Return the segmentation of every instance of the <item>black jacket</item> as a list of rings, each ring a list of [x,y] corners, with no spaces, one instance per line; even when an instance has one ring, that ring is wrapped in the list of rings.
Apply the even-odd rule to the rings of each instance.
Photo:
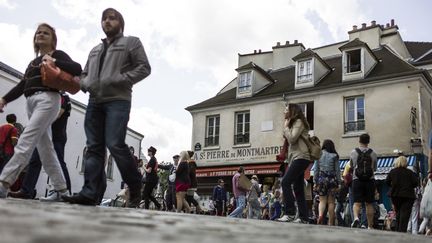
[[[395,168],[391,170],[386,179],[387,185],[391,187],[390,193],[389,197],[395,197],[410,198],[415,199],[416,197],[415,193],[415,189],[418,185],[418,178],[415,173],[406,168],[400,167],[399,168]]]
[[[188,163],[189,162],[180,162],[177,167],[176,174],[176,183],[179,183],[190,184],[189,168]]]
[[[190,161],[188,162],[189,168],[189,173],[191,184],[191,188],[197,188],[197,184],[196,171],[197,166],[195,161]]]

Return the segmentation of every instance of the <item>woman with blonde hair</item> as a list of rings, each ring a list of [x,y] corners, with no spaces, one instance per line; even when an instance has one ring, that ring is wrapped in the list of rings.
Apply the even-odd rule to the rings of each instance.
[[[177,208],[177,212],[181,212],[184,208],[185,213],[190,213],[191,210],[187,201],[186,200],[186,195],[187,191],[190,187],[191,183],[190,179],[190,175],[188,162],[190,159],[190,157],[187,151],[182,151],[180,154],[180,161],[177,167],[176,172],[176,177],[175,181],[176,193]]]
[[[394,163],[394,167],[387,176],[386,181],[387,185],[391,187],[390,194],[391,199],[395,209],[396,215],[396,221],[397,223],[396,230],[400,232],[407,232],[407,228],[413,204],[416,197],[415,193],[415,189],[418,185],[418,177],[412,171],[407,168],[407,158],[404,156],[399,156]]]
[[[45,198],[40,199],[44,201],[62,201],[61,196],[69,194],[61,167],[53,146],[51,132],[51,125],[58,117],[60,113],[61,101],[60,91],[46,86],[42,83],[41,72],[41,66],[43,62],[53,62],[61,69],[75,76],[79,76],[82,70],[80,64],[75,62],[64,52],[60,50],[56,50],[57,38],[54,28],[46,23],[43,23],[38,26],[33,38],[33,45],[36,58],[31,61],[27,68],[21,81],[5,95],[0,100],[0,113],[7,104],[13,101],[24,95],[26,98],[26,108],[29,120],[14,149],[14,154],[7,164],[4,168],[0,176],[0,198],[6,198],[9,187],[14,183],[20,173],[28,164],[31,156],[35,148],[37,148],[43,167],[50,178],[56,192]]]

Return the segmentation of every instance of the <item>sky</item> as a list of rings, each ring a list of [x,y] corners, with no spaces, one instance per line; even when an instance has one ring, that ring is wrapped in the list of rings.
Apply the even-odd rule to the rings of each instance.
[[[151,75],[134,86],[130,121],[128,126],[145,136],[141,146],[145,149],[154,145],[158,150],[157,157],[159,161],[171,161],[172,155],[191,148],[192,126],[192,117],[184,108],[212,97],[237,75],[235,71],[238,64],[238,54],[246,54],[258,49],[268,51],[279,42],[299,40],[307,49],[347,40],[349,31],[353,25],[369,24],[373,19],[379,24],[385,24],[394,19],[404,40],[432,42],[432,33],[430,25],[430,12],[432,1],[426,0],[384,0],[380,1],[368,0],[170,0],[42,0],[35,1],[13,0],[0,0],[0,61],[22,72],[34,56],[32,45],[32,38],[38,24],[45,22],[55,27],[58,39],[57,49],[63,50],[84,67],[89,51],[105,37],[100,24],[101,14],[104,9],[112,7],[120,11],[125,19],[125,27],[124,34],[139,37],[145,47],[152,69]],[[88,94],[80,93],[71,97],[87,105]],[[0,97],[8,91],[0,90]]]

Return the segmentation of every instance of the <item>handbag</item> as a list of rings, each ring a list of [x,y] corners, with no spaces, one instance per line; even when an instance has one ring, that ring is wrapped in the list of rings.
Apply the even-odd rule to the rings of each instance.
[[[246,175],[242,174],[241,174],[238,180],[238,187],[245,191],[250,191],[250,190],[252,186],[252,182],[248,179]]]
[[[307,146],[310,154],[311,160],[316,160],[320,159],[322,151],[319,138],[315,136],[313,136],[307,135],[307,138],[300,136],[300,138],[302,138]]]
[[[43,61],[41,67],[42,84],[48,87],[62,91],[65,91],[71,94],[76,94],[80,89],[79,79],[74,77],[70,74],[62,70],[56,66],[54,62],[50,61]]]

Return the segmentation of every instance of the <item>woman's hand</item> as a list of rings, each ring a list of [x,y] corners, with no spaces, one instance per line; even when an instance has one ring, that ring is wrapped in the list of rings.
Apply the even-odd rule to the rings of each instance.
[[[6,105],[6,101],[2,98],[0,98],[0,113],[4,112],[3,111],[3,109]]]
[[[290,119],[285,119],[284,126],[284,128],[288,128],[289,120]]]

